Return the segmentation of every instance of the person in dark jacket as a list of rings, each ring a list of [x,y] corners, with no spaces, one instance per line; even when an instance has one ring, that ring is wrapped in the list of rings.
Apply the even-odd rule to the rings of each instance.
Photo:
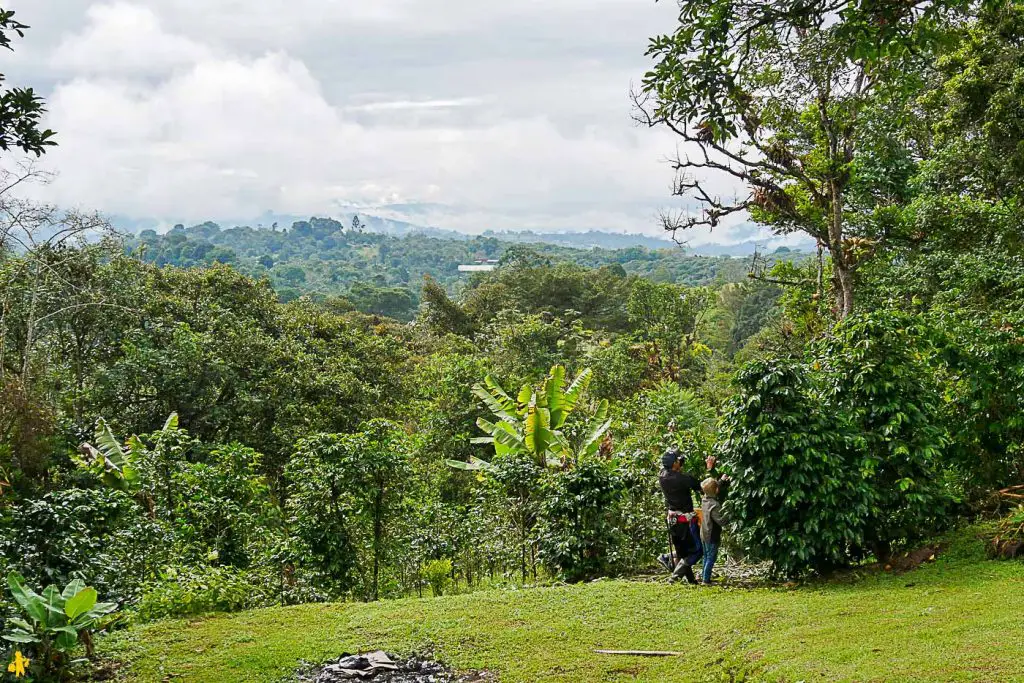
[[[697,479],[688,473],[682,471],[681,455],[678,448],[668,448],[662,459],[663,467],[659,474],[659,482],[666,501],[668,524],[677,562],[672,571],[671,580],[678,580],[685,578],[689,584],[697,584],[692,568],[703,555],[697,518],[694,512],[693,495],[702,493]],[[671,557],[661,556],[662,564],[667,567],[671,567]]]

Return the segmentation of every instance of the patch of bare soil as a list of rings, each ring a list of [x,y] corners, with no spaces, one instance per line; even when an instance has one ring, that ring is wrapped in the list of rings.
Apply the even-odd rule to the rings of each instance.
[[[923,564],[934,561],[943,549],[941,545],[930,545],[911,551],[893,556],[882,568],[886,571],[891,571],[899,573],[910,571],[916,569]]]

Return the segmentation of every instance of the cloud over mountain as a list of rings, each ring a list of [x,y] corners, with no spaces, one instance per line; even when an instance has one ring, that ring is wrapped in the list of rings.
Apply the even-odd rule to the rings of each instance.
[[[413,0],[377,0],[373,2],[185,0],[95,2],[68,0],[59,8],[22,0],[12,6],[32,28],[9,68],[13,81],[47,85],[51,124],[61,143],[46,159],[61,175],[47,191],[49,199],[120,214],[189,220],[254,216],[267,209],[302,214],[339,212],[344,207],[378,208],[400,218],[475,232],[491,229],[595,229],[658,232],[657,211],[682,204],[668,197],[672,174],[663,159],[675,151],[675,141],[663,132],[637,128],[631,121],[628,90],[644,73],[646,38],[673,27],[675,8],[670,3],[624,0],[495,3]],[[729,241],[729,227],[711,238]]]

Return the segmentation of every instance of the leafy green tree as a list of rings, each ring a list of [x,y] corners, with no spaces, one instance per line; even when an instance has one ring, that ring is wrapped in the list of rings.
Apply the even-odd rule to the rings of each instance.
[[[35,584],[50,582],[67,583],[82,574],[88,575],[96,588],[111,599],[128,604],[138,599],[141,587],[174,553],[173,537],[162,522],[152,519],[145,508],[132,494],[114,489],[66,487],[14,501],[8,500],[3,515],[5,533],[0,536],[0,569],[6,572],[16,571]]]
[[[595,343],[589,344],[582,362],[589,367],[600,367],[603,371],[594,377],[594,391],[596,395],[605,396],[614,400],[625,399],[637,393],[653,378],[643,346],[636,343],[628,336],[621,336],[612,341],[603,339]]]
[[[673,232],[700,226],[713,228],[746,213],[780,233],[804,232],[830,251],[832,263],[832,285],[837,316],[844,317],[854,310],[854,273],[867,247],[851,229],[851,188],[861,157],[877,150],[864,142],[864,115],[870,104],[880,98],[901,98],[930,56],[930,48],[948,3],[933,3],[924,7],[895,3],[807,3],[788,0],[682,0],[676,31],[652,39],[647,52],[655,61],[636,97],[640,120],[651,126],[663,126],[673,131],[693,154],[680,155],[673,164],[679,175],[673,193],[696,198],[704,208],[697,216],[667,216],[664,227]],[[737,200],[723,199],[708,183],[726,181],[745,188]]]
[[[878,311],[847,317],[820,346],[822,365],[829,376],[832,410],[850,416],[860,437],[860,471],[878,492],[868,516],[864,540],[878,558],[887,560],[893,545],[905,545],[940,528],[950,512],[956,490],[950,490],[946,475],[946,449],[950,442],[940,412],[938,388],[924,356],[930,352],[924,344],[921,321],[911,316]]]
[[[1004,199],[1020,198],[1024,188],[1024,152],[1019,145],[1024,133],[1024,117],[1018,105],[1024,96],[1024,49],[1020,40],[1024,32],[1024,8],[1017,2],[981,3],[974,20],[961,25],[961,40],[938,60],[936,84],[924,98],[925,110],[934,121],[933,152],[926,161],[923,176],[928,190],[946,195],[963,195]]]
[[[4,88],[0,93],[0,149],[6,152],[14,148],[39,156],[56,143],[53,139],[55,133],[48,129],[41,129],[41,120],[46,111],[41,97],[36,94],[32,88]],[[15,11],[0,9],[0,46],[13,51],[12,42],[13,36],[24,37],[24,32],[30,27],[15,19]],[[6,77],[0,73],[0,85]]]
[[[635,330],[635,334],[647,347],[650,362],[662,377],[682,382],[685,374],[692,374],[702,355],[710,354],[710,350],[697,339],[703,316],[709,311],[712,298],[711,292],[703,288],[688,288],[671,284],[657,284],[640,278],[634,282],[627,305],[630,320]]]
[[[489,376],[472,391],[498,419],[497,423],[480,417],[476,423],[488,436],[472,439],[472,443],[492,445],[495,455],[489,462],[471,455],[468,462],[449,460],[448,464],[454,468],[481,472],[484,480],[509,505],[519,552],[522,577],[526,581],[528,566],[533,565],[536,549],[534,538],[538,518],[544,498],[540,490],[546,480],[553,496],[555,491],[571,496],[567,491],[588,478],[586,474],[545,479],[547,470],[553,467],[567,471],[582,467],[597,476],[587,464],[597,456],[610,424],[608,400],[601,400],[588,420],[570,422],[570,417],[578,408],[592,376],[590,369],[582,371],[566,389],[564,367],[554,366],[540,388],[525,384],[514,400]],[[581,548],[564,545],[574,532],[565,528],[565,520],[550,519],[545,535],[548,557],[552,563],[574,575],[586,570],[576,564]],[[583,545],[590,545],[594,538],[583,531]],[[603,525],[591,525],[594,534],[604,534]],[[561,506],[547,507],[551,515],[560,514]],[[576,515],[588,516],[587,512],[577,511]]]
[[[508,248],[499,260],[499,265],[503,267],[520,268],[531,268],[549,264],[551,263],[535,250],[525,246],[516,245]]]
[[[385,316],[400,320],[410,320],[417,306],[415,295],[409,289],[402,287],[380,287],[356,282],[351,288],[348,297],[355,305],[358,310],[364,313]]]
[[[989,246],[965,250],[942,247],[920,253],[909,253],[890,263],[880,263],[872,271],[868,292],[874,305],[921,316],[934,351],[925,357],[929,365],[922,373],[936,383],[941,396],[942,421],[949,433],[948,460],[956,464],[971,500],[983,499],[993,488],[1003,488],[1024,479],[1024,416],[1018,408],[1024,400],[1024,346],[1020,330],[1024,329],[1022,293],[1024,285],[1024,260],[997,242]],[[995,219],[978,229],[991,229],[993,234],[1011,230],[1012,217],[1004,215],[1010,226]],[[947,244],[948,234],[932,233],[933,241]]]
[[[304,284],[307,279],[306,273],[301,267],[294,265],[285,265],[276,267],[274,273],[276,277],[287,285],[293,286],[298,286]]]
[[[343,591],[358,591],[365,599],[376,600],[380,594],[380,575],[386,559],[401,551],[391,533],[404,509],[402,492],[406,487],[409,474],[409,443],[400,425],[384,420],[374,420],[365,424],[360,431],[350,434],[321,434],[300,441],[287,470],[292,492],[288,504],[294,531],[309,554],[306,561],[327,574],[330,581]]]
[[[469,337],[474,333],[474,326],[473,322],[463,309],[449,297],[447,293],[433,278],[425,277],[422,292],[422,303],[420,318],[432,332],[439,334],[454,334]]]
[[[541,468],[549,466],[563,466],[580,461],[597,453],[601,440],[612,422],[608,417],[609,405],[607,399],[600,401],[590,420],[578,432],[583,436],[574,444],[564,431],[570,416],[576,409],[592,377],[590,369],[582,370],[569,386],[565,388],[566,372],[563,366],[554,366],[539,388],[524,384],[516,399],[511,398],[492,377],[486,376],[484,383],[474,386],[473,392],[499,420],[495,423],[480,417],[476,423],[488,436],[475,438],[474,443],[493,445],[496,456],[500,458],[512,454],[526,454]],[[450,461],[451,466],[467,469],[487,469],[487,462],[473,457],[469,463]]]
[[[577,463],[575,467],[552,473],[544,482],[537,533],[539,557],[547,565],[569,581],[595,577],[608,573],[616,560],[616,550],[625,545],[621,536],[623,530],[617,527],[617,506],[622,492],[617,470],[613,461],[600,458],[588,458]]]

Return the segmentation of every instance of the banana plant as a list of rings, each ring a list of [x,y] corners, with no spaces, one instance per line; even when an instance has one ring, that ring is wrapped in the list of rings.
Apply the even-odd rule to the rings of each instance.
[[[121,490],[129,490],[138,480],[138,474],[134,465],[138,455],[146,448],[137,436],[130,437],[123,447],[103,418],[98,418],[94,439],[95,445],[86,442],[80,445],[78,462],[80,466],[96,474],[107,486]],[[173,412],[166,421],[160,433],[160,441],[171,430],[178,429],[178,414]]]
[[[566,389],[566,369],[556,364],[551,370],[539,389],[527,384],[522,387],[514,400],[491,376],[485,377],[484,382],[473,387],[473,392],[496,417],[496,422],[480,417],[476,424],[487,436],[472,438],[471,443],[492,445],[497,457],[513,454],[527,454],[541,467],[562,465],[569,461],[593,455],[598,451],[602,438],[610,426],[608,400],[601,400],[581,443],[572,444],[562,431],[569,417],[577,407],[592,378],[591,369],[583,369]],[[469,462],[448,460],[448,465],[459,469],[488,471],[493,469],[493,464],[472,456]]]
[[[12,643],[30,646],[35,652],[33,659],[44,677],[62,673],[71,662],[70,657],[79,642],[85,645],[87,654],[92,655],[92,631],[109,626],[115,619],[116,603],[98,602],[96,590],[79,579],[72,580],[62,591],[55,585],[49,585],[40,595],[27,586],[23,577],[13,571],[7,577],[8,589],[23,615],[7,620],[8,631],[1,638]]]

